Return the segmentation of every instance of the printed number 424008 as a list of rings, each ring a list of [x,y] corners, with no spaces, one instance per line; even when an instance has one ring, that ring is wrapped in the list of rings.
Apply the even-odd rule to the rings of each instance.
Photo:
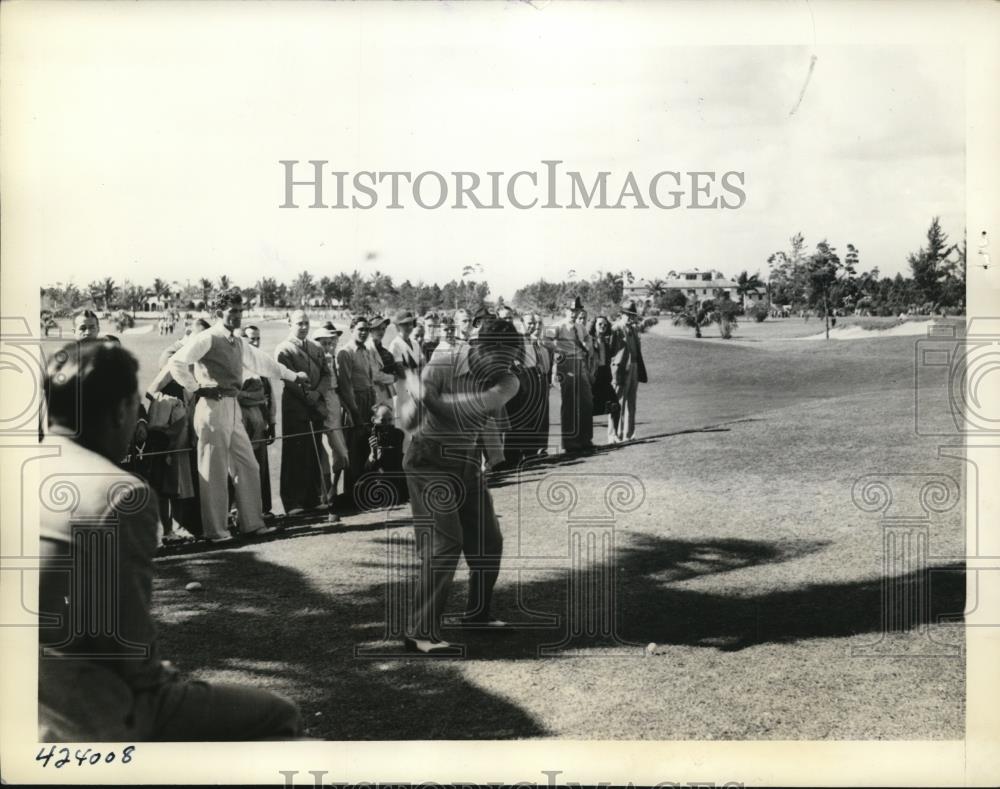
[[[36,761],[42,762],[42,767],[47,767],[51,764],[55,768],[61,768],[69,764],[76,766],[95,765],[102,763],[109,764],[118,760],[123,764],[127,764],[132,761],[135,745],[124,746],[120,754],[115,750],[110,750],[106,752],[94,751],[90,748],[82,749],[76,749],[74,753],[67,747],[56,748],[53,744],[47,750],[43,747],[36,756]]]

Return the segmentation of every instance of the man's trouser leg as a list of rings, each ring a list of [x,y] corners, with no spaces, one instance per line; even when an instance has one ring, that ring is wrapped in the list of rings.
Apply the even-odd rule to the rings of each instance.
[[[486,616],[490,614],[493,590],[498,579],[502,557],[503,540],[490,493],[480,473],[474,469],[465,476],[466,499],[460,510],[463,540],[463,550],[470,573],[468,597],[466,615],[472,617]]]
[[[592,397],[583,359],[568,358],[559,363],[562,399],[561,410],[561,418],[564,450],[568,451],[585,448],[590,445],[592,437]]]
[[[260,491],[262,508],[262,512],[270,512],[272,507],[267,437],[267,424],[264,416],[259,407],[242,408],[244,426],[252,445],[254,456],[259,468]]]
[[[535,424],[535,433],[533,447],[535,453],[548,448],[550,424],[550,374],[535,370],[536,386],[539,393],[537,420]]]
[[[558,370],[561,397],[560,418],[563,448],[565,452],[579,447],[579,429],[576,392],[578,380],[574,373],[574,364],[572,359],[562,359],[558,365]]]
[[[345,475],[345,493],[353,498],[354,493],[353,489],[358,479],[364,472],[365,461],[368,456],[370,449],[367,442],[370,426],[372,400],[368,394],[360,394],[356,392],[355,399],[361,422],[352,426],[349,430],[348,440],[349,466]]]
[[[632,440],[635,436],[637,389],[637,365],[630,365],[626,377],[622,401],[622,414],[620,422],[619,433],[623,440]]]
[[[308,440],[308,436],[295,435],[309,428],[284,416],[283,421],[283,435],[280,474],[280,496],[285,512],[306,507],[306,490],[311,476],[309,467],[315,465],[315,460],[307,454],[309,447],[304,439]]]
[[[196,405],[193,422],[197,437],[199,489],[203,534],[206,539],[216,539],[228,536],[228,493],[227,478],[229,466],[229,453],[230,437],[234,426],[232,417],[235,406],[235,398],[227,398],[220,400],[201,398]],[[225,419],[227,411],[231,418]]]
[[[580,425],[580,435],[583,446],[591,446],[593,442],[593,397],[592,388],[585,361],[581,360],[577,368],[580,383],[578,389],[579,393],[578,406]]]
[[[349,464],[349,454],[345,437],[345,430],[342,425],[328,430],[326,434],[330,448],[332,464],[332,471],[337,472],[347,468]]]
[[[439,638],[440,620],[445,608],[462,547],[463,538],[458,503],[468,494],[464,488],[463,466],[472,465],[474,461],[437,461],[430,453],[440,453],[440,446],[414,439],[408,449],[404,463],[412,510],[420,565],[408,626],[408,636],[427,640]]]
[[[228,403],[234,414],[234,428],[230,437],[229,452],[229,469],[234,485],[234,496],[238,512],[240,530],[244,533],[255,531],[263,527],[261,494],[260,487],[260,471],[235,398],[226,398],[221,402]]]
[[[269,460],[267,440],[262,440],[254,446],[254,453],[258,463],[259,471],[261,498],[262,508],[263,512],[270,512],[273,507],[271,490]]]
[[[213,684],[197,681],[177,681],[163,687],[159,692],[153,739],[165,741],[239,741],[269,739],[288,739],[300,736],[302,728],[301,718],[297,705],[283,696],[265,690],[237,685]]]

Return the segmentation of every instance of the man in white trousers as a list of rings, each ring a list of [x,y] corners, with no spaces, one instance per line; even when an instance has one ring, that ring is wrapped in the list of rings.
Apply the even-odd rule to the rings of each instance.
[[[177,382],[198,396],[193,418],[198,444],[199,486],[204,536],[212,542],[219,543],[231,540],[228,530],[228,499],[227,476],[232,475],[241,531],[245,535],[263,535],[275,530],[263,523],[259,470],[250,440],[244,426],[237,396],[241,388],[245,369],[252,374],[293,382],[307,380],[307,374],[293,372],[233,334],[241,326],[242,298],[238,291],[229,290],[219,294],[214,305],[217,321],[214,326],[194,336],[169,359],[170,373]]]

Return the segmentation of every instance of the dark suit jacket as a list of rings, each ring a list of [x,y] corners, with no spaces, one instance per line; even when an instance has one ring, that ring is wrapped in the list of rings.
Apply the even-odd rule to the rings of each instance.
[[[621,386],[626,372],[633,361],[637,364],[637,380],[641,383],[647,383],[647,374],[642,355],[639,333],[633,329],[625,330],[621,325],[613,327],[610,349],[610,364],[612,376],[612,380],[616,386]],[[627,331],[634,337],[635,353],[635,359],[633,359],[628,340]]]
[[[294,372],[306,372],[310,378],[301,384],[286,383],[282,395],[282,415],[284,423],[323,422],[326,416],[325,394],[332,387],[332,374],[326,359],[326,354],[317,343],[309,339],[302,340],[290,337],[277,346],[275,353],[276,360]],[[319,396],[313,403],[307,399],[306,393],[318,392]]]

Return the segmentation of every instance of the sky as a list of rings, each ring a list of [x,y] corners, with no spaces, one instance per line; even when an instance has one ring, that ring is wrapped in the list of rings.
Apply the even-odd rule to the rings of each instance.
[[[224,275],[245,286],[266,275],[289,282],[303,269],[319,277],[357,268],[417,282],[457,280],[466,265],[477,263],[495,295],[509,296],[525,282],[628,269],[638,277],[661,277],[682,267],[767,274],[767,257],[802,231],[810,248],[825,238],[842,251],[851,242],[860,250],[861,268],[903,273],[935,214],[955,242],[962,238],[965,206],[965,75],[962,49],[950,46],[847,45],[822,42],[823,23],[796,4],[783,4],[795,33],[782,45],[686,46],[688,27],[704,32],[707,19],[670,15],[651,6],[615,6],[495,4],[491,7],[306,4],[277,12],[271,5],[105,4],[33,4],[35,36],[7,42],[6,63],[17,66],[5,89],[5,209],[15,212],[21,240],[13,264],[34,270],[44,284],[110,277],[147,284],[155,277],[184,283]],[[282,160],[329,160],[329,170],[490,171],[543,170],[542,159],[557,159],[591,179],[602,169],[617,186],[631,170],[642,184],[659,170],[744,172],[746,203],[737,210],[424,210],[411,203],[404,210],[279,209],[284,197]]]

